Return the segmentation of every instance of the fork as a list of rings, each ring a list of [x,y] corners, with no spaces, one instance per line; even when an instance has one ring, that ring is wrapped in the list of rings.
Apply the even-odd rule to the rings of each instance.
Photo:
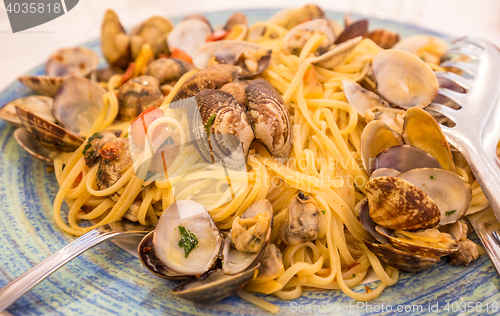
[[[83,235],[59,250],[11,282],[0,289],[0,313],[8,307],[32,288],[62,266],[85,251],[102,242],[109,239],[138,236],[143,236],[155,228],[151,226],[143,226],[133,222],[124,220],[121,222],[117,222],[104,225],[96,228]]]
[[[493,212],[496,218],[500,221],[500,165],[496,153],[496,149],[500,136],[500,105],[498,101],[500,90],[500,52],[496,46],[489,42],[478,38],[464,37],[453,41],[457,46],[447,51],[446,56],[457,54],[467,57],[472,62],[456,61],[447,61],[441,64],[442,67],[453,67],[462,71],[468,76],[463,76],[449,72],[435,73],[438,77],[458,86],[454,89],[440,88],[439,93],[460,105],[461,109],[453,109],[443,104],[433,103],[425,109],[444,115],[457,125],[450,127],[440,125],[449,142],[462,153],[472,170],[490,204],[491,210],[481,212]],[[473,216],[476,214],[468,216],[479,236],[498,273],[500,274],[500,241],[495,230],[482,228],[492,226],[484,220],[495,221],[494,216]]]

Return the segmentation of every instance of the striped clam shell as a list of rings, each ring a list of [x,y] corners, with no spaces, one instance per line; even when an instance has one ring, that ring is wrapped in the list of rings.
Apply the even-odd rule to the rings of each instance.
[[[125,120],[131,120],[137,117],[142,112],[151,107],[158,107],[163,100],[163,95],[160,89],[158,80],[151,76],[140,76],[127,81],[118,91],[118,96],[119,108],[118,119]]]
[[[31,89],[38,94],[44,95],[52,97],[54,96],[58,88],[62,83],[65,79],[64,77],[46,76],[40,75],[42,76],[22,76],[17,79],[25,86]]]
[[[246,89],[248,114],[253,126],[255,137],[263,143],[273,157],[280,160],[288,158],[291,148],[292,129],[288,111],[282,97],[276,89],[268,82],[262,79],[257,79],[250,82]]]

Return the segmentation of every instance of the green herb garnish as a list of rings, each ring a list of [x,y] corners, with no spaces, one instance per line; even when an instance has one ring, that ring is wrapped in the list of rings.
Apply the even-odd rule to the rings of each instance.
[[[355,278],[355,274],[352,274],[352,277]]]
[[[185,258],[188,258],[189,253],[198,245],[198,240],[196,234],[188,230],[187,231],[185,227],[179,225],[180,234],[181,238],[178,244],[179,247],[184,249],[185,253]]]
[[[449,211],[445,212],[445,216],[448,216],[453,214],[457,211],[455,210],[451,210],[453,211]]]
[[[130,135],[127,133],[122,137],[126,138]]]
[[[207,136],[211,135],[210,134],[210,129],[214,122],[216,115],[216,113],[214,113],[208,120],[205,126],[207,132]]]
[[[421,60],[425,62],[425,56],[422,55],[420,58],[421,58]]]
[[[435,178],[434,177],[432,174],[430,177],[431,180]]]
[[[82,150],[82,154],[85,154],[86,153],[88,149],[90,149],[92,145],[89,143],[87,143],[86,146],[85,145],[83,152]]]
[[[325,214],[325,210],[323,210],[321,211],[324,216]]]

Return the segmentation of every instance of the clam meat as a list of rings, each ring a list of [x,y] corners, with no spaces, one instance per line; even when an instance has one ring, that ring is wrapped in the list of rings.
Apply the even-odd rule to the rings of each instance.
[[[305,195],[303,192],[300,192],[290,200],[287,209],[287,216],[281,230],[281,238],[287,245],[292,246],[301,243],[315,240],[317,238],[319,230],[319,221],[320,217],[319,212],[319,208],[313,197]]]
[[[104,144],[99,151],[99,154],[102,158],[99,163],[97,174],[97,186],[99,190],[103,190],[115,184],[132,165],[132,161],[129,148],[129,141],[125,138],[118,138],[110,142]]]
[[[145,75],[154,77],[159,81],[160,85],[169,84],[173,86],[184,74],[193,69],[194,69],[193,65],[183,60],[174,58],[161,58],[154,61],[148,65]]]

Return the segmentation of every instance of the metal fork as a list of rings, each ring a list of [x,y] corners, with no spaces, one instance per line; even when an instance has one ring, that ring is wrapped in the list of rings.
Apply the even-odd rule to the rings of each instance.
[[[474,175],[478,181],[490,204],[491,209],[481,212],[493,212],[496,218],[500,221],[500,164],[496,155],[496,149],[500,134],[500,105],[499,101],[500,89],[500,52],[496,46],[489,42],[478,38],[464,37],[454,41],[457,46],[447,51],[446,56],[452,56],[456,54],[468,57],[471,62],[457,61],[446,61],[440,65],[444,67],[453,67],[462,71],[467,76],[463,76],[448,72],[437,73],[436,76],[457,85],[457,89],[451,89],[441,88],[439,93],[460,105],[461,109],[453,109],[442,104],[433,103],[425,109],[445,115],[457,125],[453,127],[441,126],[441,127],[449,142],[460,151],[469,164]],[[493,216],[478,215],[468,216],[485,247],[488,255],[500,275],[500,243],[494,230],[482,228],[490,227],[492,223],[487,221],[495,220]]]
[[[28,291],[55,271],[83,252],[100,243],[109,239],[138,236],[143,236],[155,228],[151,226],[143,226],[136,223],[124,220],[125,221],[108,224],[98,227],[83,235],[59,250],[2,288],[0,290],[0,313],[3,311]]]

